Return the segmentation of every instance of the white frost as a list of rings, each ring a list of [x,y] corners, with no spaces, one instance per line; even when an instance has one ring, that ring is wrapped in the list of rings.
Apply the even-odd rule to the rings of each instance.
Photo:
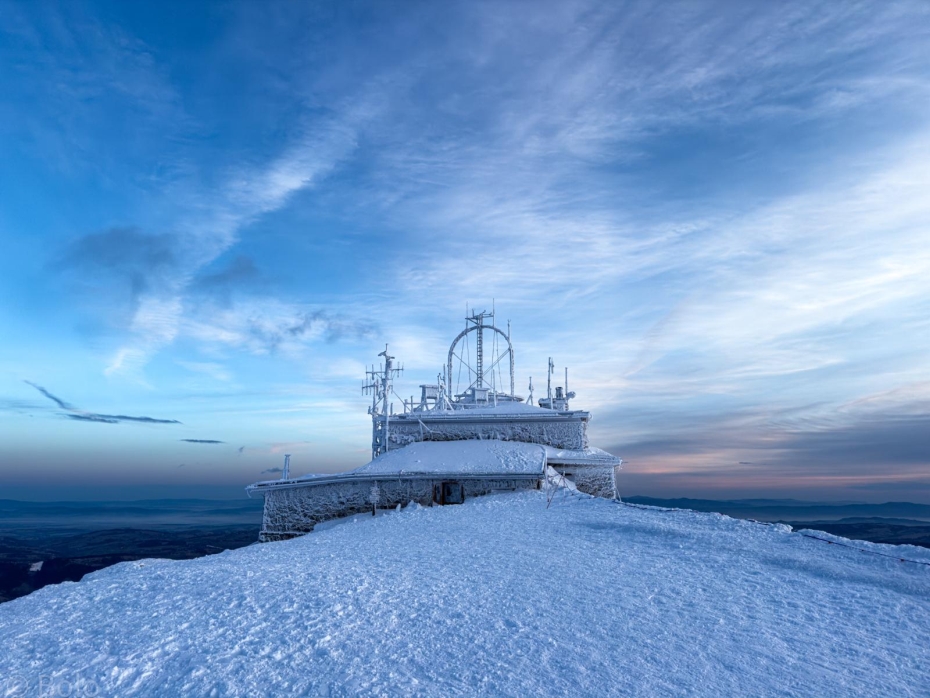
[[[781,526],[765,526],[712,514],[637,508],[559,490],[548,509],[545,490],[475,498],[460,506],[415,508],[332,527],[293,540],[250,547],[190,561],[127,562],[88,576],[83,582],[46,587],[26,597],[0,605],[0,677],[17,676],[36,684],[40,677],[84,677],[99,684],[99,696],[278,695],[499,695],[926,696],[930,641],[930,568],[812,540]],[[922,561],[930,560],[927,549],[859,544],[864,548]]]
[[[506,442],[495,440],[474,441],[416,442],[385,454],[346,475],[354,475],[401,473],[457,473],[480,474],[542,473],[546,462],[546,451],[544,446],[518,442]]]

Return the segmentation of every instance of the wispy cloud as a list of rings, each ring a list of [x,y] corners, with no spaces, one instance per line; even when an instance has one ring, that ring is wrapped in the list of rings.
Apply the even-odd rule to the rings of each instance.
[[[224,444],[224,441],[204,439],[181,439],[180,441],[189,443],[202,444]]]
[[[43,395],[57,404],[61,408],[67,410],[73,410],[73,407],[48,391],[44,388],[27,380],[24,382],[39,391]]]
[[[766,130],[788,128],[791,122],[817,123],[830,118],[814,97],[850,93],[875,104],[887,90],[896,90],[894,100],[910,100],[916,89],[930,96],[930,82],[911,42],[903,41],[888,55],[888,36],[909,35],[903,13],[890,9],[871,17],[869,30],[862,29],[862,6],[835,12],[804,4],[721,13],[715,6],[693,3],[664,5],[659,9],[604,3],[571,3],[527,29],[518,49],[502,26],[521,24],[523,14],[507,8],[477,37],[483,51],[475,56],[474,45],[442,47],[453,53],[460,48],[476,63],[462,73],[462,90],[482,89],[481,98],[462,106],[443,123],[443,132],[408,133],[402,144],[382,152],[378,181],[390,220],[418,237],[398,263],[408,290],[428,288],[430,301],[449,302],[482,286],[495,295],[531,305],[538,290],[533,280],[559,277],[564,303],[589,298],[597,290],[608,291],[621,268],[625,277],[659,273],[679,251],[678,244],[735,213],[732,199],[698,210],[678,202],[677,192],[651,192],[642,175],[654,174],[663,137],[681,140],[681,131],[718,139],[720,129],[742,129],[747,123]],[[515,49],[528,59],[523,68],[507,66],[507,80],[486,81],[487,74],[501,69]],[[780,104],[793,110],[774,125],[768,110]],[[855,109],[857,101],[829,106],[837,114]],[[720,167],[722,163],[689,162],[686,168]],[[832,49],[828,70],[824,65],[824,45]],[[462,259],[470,260],[469,274],[459,273]],[[682,142],[682,154],[703,144]],[[899,80],[881,79],[892,70]],[[406,115],[417,124],[417,112]]]
[[[231,260],[224,266],[216,270],[199,274],[191,283],[190,288],[192,293],[201,293],[227,307],[230,303],[234,293],[253,289],[266,284],[268,280],[258,269],[251,258],[241,255]]]
[[[65,416],[73,420],[114,424],[122,422],[131,422],[157,424],[180,424],[180,421],[171,419],[160,419],[144,416],[113,415],[90,412],[78,409],[54,395],[44,388],[27,380],[23,382],[33,387],[46,397],[56,403],[61,409],[66,410]]]
[[[240,301],[225,309],[216,309],[206,317],[186,320],[182,328],[186,334],[208,344],[225,345],[261,354],[280,351],[291,352],[308,343],[320,341],[332,343],[345,339],[355,341],[373,338],[380,327],[370,319],[347,316],[322,309],[307,309],[298,304],[283,302],[276,299],[259,298]]]
[[[174,341],[185,319],[185,298],[195,274],[236,243],[240,231],[261,217],[283,207],[296,192],[317,186],[351,155],[356,148],[359,131],[382,110],[390,84],[375,80],[363,84],[353,92],[345,96],[331,113],[317,118],[307,118],[278,156],[265,164],[237,164],[230,168],[224,182],[214,189],[195,188],[182,195],[182,212],[175,225],[184,254],[182,263],[166,289],[159,293],[143,296],[129,330],[134,338],[117,351],[106,370],[107,374],[138,372],[154,352]]]
[[[250,170],[243,169],[232,175],[224,187],[215,192],[202,192],[192,204],[204,213],[194,213],[177,224],[183,238],[180,244],[187,249],[182,262],[161,291],[142,295],[129,328],[132,339],[115,353],[106,370],[107,374],[139,372],[154,352],[174,341],[181,327],[185,313],[185,293],[197,270],[208,264],[235,243],[238,231],[260,216],[282,207],[293,193],[313,185],[328,174],[354,148],[354,129],[348,116],[346,121],[314,124],[305,138],[288,148],[286,152],[268,166]],[[251,271],[241,264],[239,269],[229,272],[241,275]]]
[[[217,381],[224,382],[228,382],[232,380],[232,374],[222,364],[215,362],[205,362],[178,360],[177,364],[194,373],[205,375]]]

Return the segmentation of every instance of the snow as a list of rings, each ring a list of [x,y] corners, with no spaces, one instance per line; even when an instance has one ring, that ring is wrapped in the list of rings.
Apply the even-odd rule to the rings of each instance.
[[[897,561],[901,557],[930,563],[928,549],[853,543],[885,557],[810,539],[783,526],[734,520],[720,515],[635,507],[560,490],[547,508],[546,490],[480,497],[459,506],[427,508],[412,506],[388,515],[356,518],[297,539],[255,546],[189,561],[152,560],[123,563],[88,576],[83,582],[54,585],[0,606],[0,677],[18,676],[36,694],[39,679],[93,682],[100,695],[141,696],[192,695],[585,695],[926,696],[930,691],[930,566]]]
[[[620,464],[621,459],[601,449],[594,447],[587,447],[583,449],[571,450],[573,449],[560,449],[550,446],[546,446],[547,458],[552,461],[571,463],[586,463],[596,465],[602,463],[611,466]]]
[[[559,412],[545,408],[514,401],[512,402],[499,402],[497,406],[490,405],[486,407],[468,408],[468,413],[485,414],[556,414]]]
[[[542,415],[556,415],[561,411],[544,408],[515,401],[501,401],[496,406],[492,404],[481,407],[470,407],[451,410],[433,410],[425,412],[415,412],[397,415],[397,417],[415,418],[419,416],[462,415],[481,415],[485,414],[496,415],[527,414]],[[578,410],[564,410],[570,412],[583,412]]]
[[[532,474],[542,474],[546,461],[545,446],[518,442],[505,442],[497,440],[471,441],[416,442],[397,450],[389,451],[366,465],[352,471],[346,475],[377,475],[393,473],[405,473]]]

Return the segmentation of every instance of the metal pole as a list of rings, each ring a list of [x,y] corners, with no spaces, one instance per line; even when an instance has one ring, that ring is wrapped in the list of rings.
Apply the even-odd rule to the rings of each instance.
[[[552,404],[551,377],[554,365],[551,357],[549,357],[549,363],[547,371],[547,397],[549,401],[549,406],[551,410]]]
[[[509,319],[508,321],[508,331],[507,335],[508,345],[508,349],[510,356],[510,391],[511,397],[515,395],[514,363],[514,359],[511,338],[511,324]]]

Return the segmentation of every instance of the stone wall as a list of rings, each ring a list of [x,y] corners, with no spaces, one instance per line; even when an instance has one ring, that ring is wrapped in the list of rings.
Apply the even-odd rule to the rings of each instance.
[[[388,441],[394,446],[404,446],[419,441],[438,441],[495,439],[503,441],[515,441],[547,445],[558,449],[579,450],[587,448],[586,421],[582,419],[564,421],[536,419],[532,420],[507,420],[499,419],[484,421],[449,420],[433,421],[425,417],[422,424],[416,420],[399,419],[390,421]]]
[[[571,466],[551,465],[552,468],[570,478],[580,492],[607,499],[618,499],[616,484],[621,466]]]
[[[292,538],[312,531],[315,523],[372,511],[372,488],[377,485],[378,492],[378,508],[391,508],[414,501],[428,507],[432,502],[434,485],[449,481],[460,482],[464,487],[466,498],[487,494],[496,491],[539,488],[539,480],[527,478],[457,478],[453,476],[432,478],[395,476],[386,478],[362,478],[287,488],[271,489],[262,492],[265,498],[262,529],[258,538],[263,542]]]

